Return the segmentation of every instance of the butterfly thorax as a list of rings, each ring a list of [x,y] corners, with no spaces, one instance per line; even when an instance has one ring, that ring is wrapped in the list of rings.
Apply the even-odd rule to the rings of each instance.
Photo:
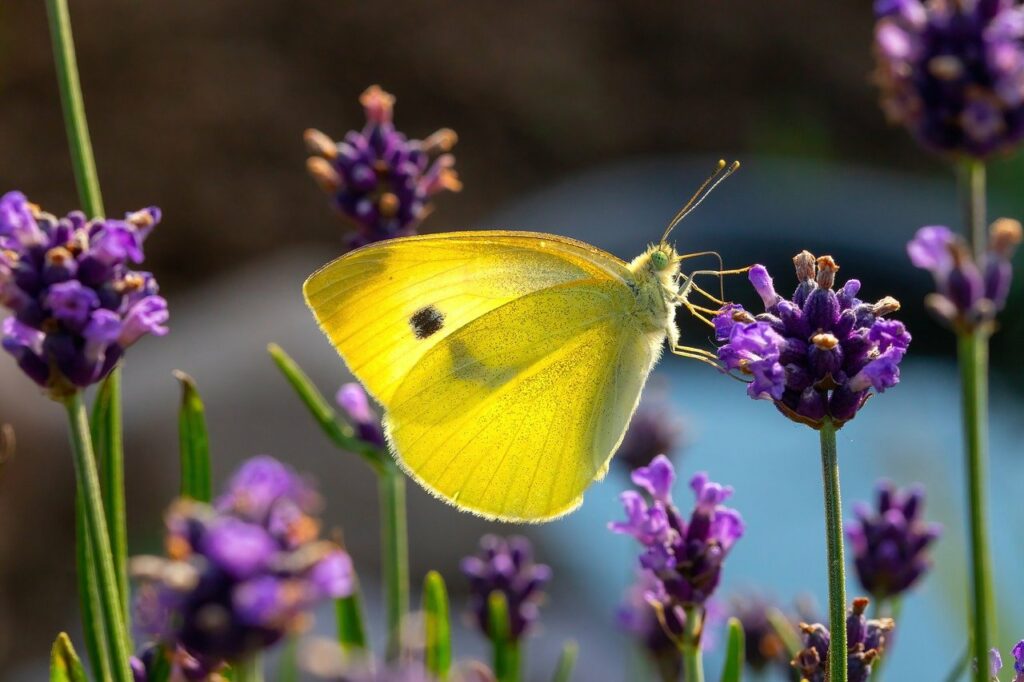
[[[628,264],[628,269],[634,279],[631,287],[636,297],[634,316],[644,329],[653,333],[667,333],[671,335],[675,330],[674,316],[679,292],[678,274],[679,270],[678,257],[673,247],[666,244],[651,245],[647,250]]]

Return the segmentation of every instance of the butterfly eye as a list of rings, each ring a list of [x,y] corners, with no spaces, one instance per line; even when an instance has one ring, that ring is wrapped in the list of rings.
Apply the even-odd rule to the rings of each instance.
[[[669,256],[663,251],[658,250],[651,253],[651,262],[656,270],[663,270],[669,265]]]

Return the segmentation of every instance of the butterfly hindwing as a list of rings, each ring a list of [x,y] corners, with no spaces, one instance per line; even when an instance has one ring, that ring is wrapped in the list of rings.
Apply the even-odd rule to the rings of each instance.
[[[603,476],[609,459],[620,442],[659,347],[628,316],[635,299],[624,282],[611,280],[587,280],[563,284],[520,297],[466,324],[433,347],[413,367],[389,403],[386,419],[389,438],[403,465],[427,489],[469,511],[506,520],[540,521],[564,514],[578,506],[590,481]]]

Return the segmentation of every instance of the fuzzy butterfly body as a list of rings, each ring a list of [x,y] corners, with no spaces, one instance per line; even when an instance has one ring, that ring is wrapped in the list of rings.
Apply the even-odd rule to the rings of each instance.
[[[486,517],[512,521],[544,521],[576,509],[590,483],[603,477],[637,405],[642,388],[667,339],[676,345],[675,308],[680,304],[679,259],[671,245],[657,244],[629,263],[582,242],[540,233],[487,231],[409,237],[369,245],[346,254],[312,275],[304,285],[305,298],[321,327],[353,373],[385,410],[385,432],[399,463],[423,488],[459,507]]]

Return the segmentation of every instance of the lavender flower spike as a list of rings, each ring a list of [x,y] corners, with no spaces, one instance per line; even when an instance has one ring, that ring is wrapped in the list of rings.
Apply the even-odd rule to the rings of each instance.
[[[739,513],[723,504],[732,495],[732,488],[711,482],[703,472],[691,478],[690,485],[696,496],[696,503],[689,519],[683,518],[671,499],[671,487],[674,480],[674,468],[666,456],[658,455],[650,466],[636,470],[633,475],[633,482],[650,495],[649,501],[638,492],[628,491],[621,496],[627,515],[627,521],[609,523],[609,529],[614,532],[631,535],[645,547],[639,559],[640,567],[653,573],[666,604],[673,606],[703,606],[718,586],[724,561],[731,548],[743,534],[744,525]]]
[[[534,563],[532,545],[525,537],[515,536],[506,539],[493,535],[487,535],[480,539],[480,553],[464,558],[460,565],[461,571],[470,581],[470,608],[481,631],[490,637],[490,623],[488,615],[488,600],[491,592],[498,591],[505,595],[509,607],[510,631],[512,638],[517,640],[526,634],[539,617],[539,605],[543,598],[543,588],[551,580],[551,570],[547,565]]]
[[[874,7],[877,20],[875,32],[876,78],[881,90],[882,107],[890,121],[904,125],[923,146],[937,152],[981,158],[1010,151],[1024,136],[1024,12],[1018,3],[1005,0],[977,0],[973,2],[947,2],[935,0],[877,0]]]
[[[834,286],[838,265],[829,255],[817,259],[805,250],[794,258],[798,284],[791,299],[784,299],[775,292],[774,284],[763,266],[753,266],[748,276],[766,306],[764,313],[754,315],[735,303],[723,307],[713,321],[720,347],[717,354],[727,369],[749,377],[748,394],[755,399],[771,400],[786,417],[818,429],[827,417],[838,427],[853,418],[872,393],[881,393],[899,382],[899,365],[912,339],[902,323],[885,317],[899,309],[899,302],[888,296],[872,304],[857,298],[861,285],[858,280],[849,280],[838,289]]]
[[[360,98],[367,119],[362,131],[349,131],[341,142],[335,142],[325,134],[315,129],[306,130],[304,137],[310,155],[306,168],[319,186],[331,196],[340,213],[354,222],[358,232],[349,241],[353,247],[384,239],[414,234],[419,224],[431,212],[430,198],[444,191],[460,191],[461,184],[454,169],[455,158],[449,153],[457,140],[455,132],[449,129],[438,130],[424,140],[409,139],[395,128],[393,121],[394,96],[375,85],[367,89]]]
[[[132,562],[132,573],[141,580],[135,604],[136,622],[142,636],[151,644],[159,644],[172,653],[172,664],[213,672],[226,662],[240,661],[304,625],[311,611],[318,603],[350,594],[353,588],[352,564],[348,555],[336,544],[319,539],[319,522],[313,515],[319,507],[319,498],[308,483],[275,459],[263,456],[250,459],[233,477],[226,492],[211,506],[182,499],[167,513],[166,557],[136,557]],[[152,667],[144,654],[134,666],[144,672]]]
[[[341,386],[336,395],[336,401],[354,425],[358,436],[361,440],[382,447],[386,444],[380,420],[370,405],[368,397],[360,384],[351,381]]]
[[[848,682],[869,682],[873,664],[884,652],[888,633],[896,626],[892,619],[867,619],[864,615],[870,600],[860,598],[854,600],[848,613],[846,625],[848,645],[847,660]],[[831,635],[827,627],[821,624],[811,624],[801,623],[805,641],[805,648],[796,654],[791,664],[801,676],[802,682],[826,682]]]
[[[0,197],[0,304],[12,313],[0,326],[0,343],[27,376],[58,398],[104,379],[130,346],[146,335],[162,336],[167,333],[168,308],[151,273],[131,270],[130,265],[142,262],[144,240],[160,220],[160,210],[154,207],[128,214],[123,220],[99,218],[89,221],[78,211],[61,218],[42,212],[21,193],[14,191]]]
[[[1012,281],[1012,256],[1024,237],[1021,222],[1003,217],[990,225],[988,249],[979,263],[975,261],[965,240],[944,226],[921,227],[906,247],[913,265],[932,273],[937,290],[925,299],[926,305],[937,318],[958,332],[967,332],[977,328],[992,332],[997,314],[1004,308]]]
[[[853,552],[855,566],[861,583],[866,591],[879,600],[898,595],[909,589],[929,570],[931,564],[926,550],[941,534],[941,525],[925,522],[923,518],[924,490],[920,485],[901,490],[884,480],[878,486],[876,510],[865,504],[856,505],[855,511],[857,518],[846,526]]]

